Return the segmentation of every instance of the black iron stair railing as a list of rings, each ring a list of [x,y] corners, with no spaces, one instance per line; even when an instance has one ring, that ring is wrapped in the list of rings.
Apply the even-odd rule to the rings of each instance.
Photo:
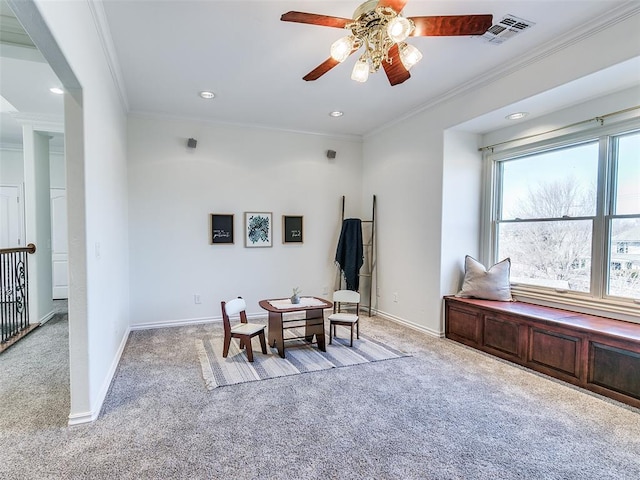
[[[29,319],[28,268],[27,255],[35,253],[36,248],[33,243],[25,247],[0,249],[0,327],[1,331],[0,352],[5,349],[32,329]]]

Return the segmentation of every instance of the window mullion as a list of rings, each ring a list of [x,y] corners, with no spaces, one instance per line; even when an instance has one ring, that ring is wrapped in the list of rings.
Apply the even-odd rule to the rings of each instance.
[[[607,290],[608,267],[607,263],[609,244],[610,223],[608,220],[611,206],[610,202],[611,182],[615,177],[612,171],[612,144],[609,136],[602,136],[599,140],[597,193],[596,206],[596,215],[593,222],[592,249],[592,256],[591,293],[596,298],[603,298]]]
[[[484,261],[487,265],[496,263],[496,254],[498,247],[498,223],[500,216],[502,201],[501,187],[502,183],[502,163],[494,161],[492,155],[488,155],[486,165],[485,180],[489,180],[492,187],[485,192],[485,198],[487,199],[489,207],[485,211],[489,212],[487,225],[490,226],[483,236],[486,243],[483,246],[482,251],[485,255]]]

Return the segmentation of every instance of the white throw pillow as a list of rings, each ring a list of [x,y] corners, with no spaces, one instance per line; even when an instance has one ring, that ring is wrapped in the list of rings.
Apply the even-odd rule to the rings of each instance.
[[[513,301],[510,288],[510,258],[507,258],[494,265],[488,270],[479,262],[468,255],[465,258],[465,274],[462,288],[456,296],[467,298],[471,297],[490,300],[509,301]]]

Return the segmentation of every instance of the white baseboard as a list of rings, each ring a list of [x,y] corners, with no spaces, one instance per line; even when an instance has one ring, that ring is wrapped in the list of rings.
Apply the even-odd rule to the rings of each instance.
[[[220,322],[221,322],[223,317],[219,316],[217,317],[204,317],[200,318],[184,319],[144,323],[132,325],[130,328],[131,331],[183,326]],[[403,325],[418,331],[440,338],[444,337],[444,332],[430,329],[407,320],[379,310],[373,309],[372,313],[389,320]],[[247,314],[248,320],[265,320],[268,315],[260,313]],[[295,316],[297,312],[291,312],[289,316]]]
[[[194,325],[221,322],[223,317],[218,316],[216,317],[205,317],[186,319],[182,319],[143,323],[135,324],[130,327],[130,330],[142,330],[162,328]],[[264,320],[269,316],[265,313],[247,313],[247,320]]]
[[[103,404],[116,371],[119,364],[131,330],[131,328],[127,328],[123,335],[118,349],[103,383],[98,393],[94,408],[90,411],[80,413],[70,414],[68,418],[68,425],[71,426],[94,422],[98,417],[101,411]]]
[[[74,426],[92,422],[96,420],[100,411],[96,412],[86,412],[74,414],[69,414],[68,426]]]
[[[444,332],[435,330],[419,325],[407,320],[393,315],[379,310],[374,309],[375,315],[379,316],[394,322],[429,335],[440,338],[444,337]]]
[[[217,321],[221,321],[221,317],[201,317],[199,318],[183,319],[163,321],[135,324],[130,327],[130,331],[152,329],[193,325],[211,323]]]
[[[41,318],[39,322],[41,326],[43,325],[55,316],[55,312],[54,311],[50,311],[50,312]]]

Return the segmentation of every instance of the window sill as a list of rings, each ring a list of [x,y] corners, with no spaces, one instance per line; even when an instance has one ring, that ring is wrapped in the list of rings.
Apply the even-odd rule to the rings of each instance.
[[[537,304],[599,316],[603,316],[636,323],[640,323],[640,306],[632,301],[627,302],[607,300],[598,300],[569,292],[564,294],[531,289],[520,285],[512,285],[512,294],[517,300],[529,303]]]

